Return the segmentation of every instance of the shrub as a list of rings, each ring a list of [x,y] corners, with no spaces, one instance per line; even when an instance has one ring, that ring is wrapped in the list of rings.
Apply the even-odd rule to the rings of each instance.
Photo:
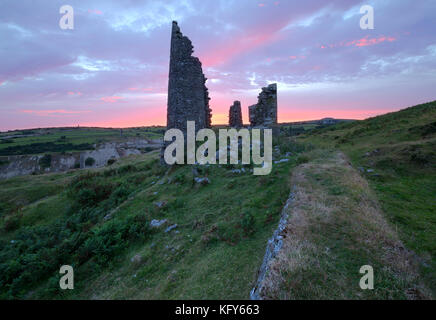
[[[21,215],[17,214],[13,214],[13,215],[6,218],[4,222],[4,229],[6,232],[10,232],[15,230],[19,227]]]
[[[39,160],[39,164],[43,169],[48,168],[51,166],[52,157],[51,154],[46,154],[41,158]]]
[[[75,200],[78,205],[82,207],[93,207],[97,205],[104,200],[108,199],[113,191],[115,186],[113,184],[100,180],[98,173],[88,173],[75,177],[68,187],[68,195],[71,199]]]
[[[6,148],[0,149],[0,155],[11,155],[32,154],[36,154],[46,152],[63,152],[74,150],[92,150],[95,148],[91,144],[87,143],[82,144],[62,143],[46,142],[44,143],[36,143],[21,145],[10,146]]]
[[[111,165],[115,163],[117,160],[117,159],[112,158],[107,161],[107,165]]]
[[[87,157],[85,161],[85,166],[93,166],[95,163],[95,159],[91,157]]]

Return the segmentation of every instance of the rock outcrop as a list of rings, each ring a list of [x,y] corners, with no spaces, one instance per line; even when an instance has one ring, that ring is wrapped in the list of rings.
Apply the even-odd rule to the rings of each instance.
[[[233,105],[230,107],[229,112],[229,126],[232,127],[236,128],[240,128],[243,126],[242,117],[241,105],[240,101],[234,101]]]

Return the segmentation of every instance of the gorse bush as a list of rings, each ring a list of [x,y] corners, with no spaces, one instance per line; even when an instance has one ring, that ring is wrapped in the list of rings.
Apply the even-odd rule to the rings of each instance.
[[[81,207],[92,207],[98,205],[102,201],[109,198],[111,194],[114,189],[114,185],[100,179],[98,174],[94,173],[88,173],[83,175],[82,175],[73,180],[69,187],[68,195],[71,199],[76,200],[77,204]]]

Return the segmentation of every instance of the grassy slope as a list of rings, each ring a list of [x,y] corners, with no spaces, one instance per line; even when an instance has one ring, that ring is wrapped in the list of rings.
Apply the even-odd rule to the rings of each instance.
[[[98,211],[102,203],[96,203],[96,220],[80,222],[75,228],[91,234],[103,226],[118,223],[122,225],[126,219],[139,214],[145,216],[148,224],[153,219],[168,219],[167,223],[162,228],[149,230],[146,238],[126,243],[126,247],[106,262],[99,263],[100,256],[93,251],[85,262],[77,258],[83,250],[79,248],[70,255],[62,255],[61,249],[54,248],[47,258],[43,251],[41,257],[50,261],[50,256],[57,255],[63,258],[56,263],[75,265],[75,290],[71,292],[57,291],[58,267],[48,272],[33,275],[31,264],[26,270],[32,278],[38,277],[40,281],[29,286],[16,285],[11,292],[8,285],[3,285],[0,294],[3,298],[23,297],[32,298],[144,298],[148,299],[181,298],[209,299],[214,298],[247,299],[263,256],[266,243],[277,223],[280,212],[289,192],[288,178],[290,169],[295,165],[295,160],[275,166],[271,175],[265,177],[255,176],[250,173],[236,174],[230,172],[230,168],[214,166],[199,168],[200,176],[208,176],[212,184],[203,186],[192,183],[192,168],[188,166],[176,167],[165,174],[157,162],[157,152],[120,160],[110,168],[88,170],[100,174],[95,178],[103,184],[111,184],[133,186],[130,192],[112,213],[113,218],[107,221],[103,219],[111,210]],[[0,239],[2,247],[23,246],[20,241],[11,244],[10,240],[16,240],[20,231],[26,228],[51,227],[77,215],[75,195],[71,196],[71,181],[86,172],[74,171],[61,174],[19,177],[0,181],[2,208],[0,215]],[[9,261],[4,270],[16,267],[14,259],[21,265],[30,263],[32,256],[26,250],[10,261],[12,253],[8,253],[0,258]],[[169,233],[164,233],[165,227],[175,223],[179,226]],[[119,169],[130,165],[134,167],[133,171]],[[164,208],[158,208],[155,202],[165,202]],[[63,244],[78,241],[74,237]],[[135,263],[130,260],[133,256],[139,257]],[[167,178],[173,179],[169,184]]]
[[[433,102],[405,109],[401,111],[349,124],[343,124],[317,131],[305,137],[304,141],[326,148],[343,150],[350,159],[353,165],[369,182],[371,187],[375,192],[381,204],[382,210],[394,229],[398,230],[400,238],[408,249],[412,250],[420,257],[422,277],[428,287],[436,292],[436,211],[435,207],[436,179],[436,102]]]
[[[131,217],[144,216],[149,223],[152,219],[167,219],[168,223],[159,229],[148,230],[145,238],[128,241],[123,238],[125,246],[107,259],[100,260],[106,248],[81,247],[70,256],[63,256],[55,263],[75,265],[75,291],[63,292],[57,290],[58,268],[42,274],[38,282],[11,292],[8,285],[2,286],[0,296],[6,298],[20,297],[39,298],[247,298],[263,256],[266,243],[276,225],[280,211],[289,191],[288,179],[295,165],[305,161],[304,157],[293,157],[292,161],[274,166],[273,173],[266,177],[257,177],[248,173],[240,175],[230,173],[228,168],[214,166],[200,169],[200,176],[208,176],[213,183],[205,186],[193,184],[191,166],[176,167],[166,174],[157,163],[157,153],[121,159],[111,169],[105,168],[90,171],[100,173],[95,179],[104,185],[126,186],[130,188],[121,198],[111,195],[117,205],[109,209],[97,201],[91,212],[94,220],[85,220],[74,226],[93,237],[126,225]],[[368,179],[393,230],[397,231],[403,243],[421,257],[421,271],[428,287],[435,289],[435,217],[434,206],[435,182],[434,137],[435,108],[434,103],[363,121],[316,131],[300,141],[328,149],[329,156],[339,149],[346,153],[355,168],[365,168],[364,177]],[[0,239],[2,248],[8,247],[22,229],[45,226],[50,227],[77,215],[77,199],[71,195],[71,181],[85,172],[75,171],[61,174],[20,177],[0,182]],[[334,260],[327,277],[337,276],[339,271],[352,274],[339,288],[349,287],[346,281],[350,280],[354,285],[358,275],[354,275],[355,256],[362,260],[368,255],[364,251],[353,255],[340,241],[336,253],[343,258]],[[410,287],[411,282],[401,284],[387,273],[385,286],[373,298],[388,297],[405,298],[404,289]],[[315,179],[339,197],[345,186],[333,184],[330,174],[317,176],[314,169],[307,176]],[[326,236],[321,242],[330,241],[329,236],[343,237],[345,233],[340,227],[332,233],[327,224],[323,224],[327,229],[312,229],[312,233]],[[29,263],[28,276],[32,276],[32,256],[23,251],[19,257],[19,264]],[[339,289],[333,297],[362,297],[352,291],[341,295]],[[305,282],[316,272],[316,268],[300,275]],[[166,234],[164,228],[176,222],[179,227]],[[332,288],[327,282],[325,287],[315,288],[319,294]],[[289,152],[287,143],[281,143],[282,153]],[[18,266],[12,261],[4,270],[8,271]],[[312,292],[304,291],[300,297],[311,298]],[[114,209],[111,220],[102,218]],[[157,208],[155,202],[165,202],[164,208]],[[375,257],[375,265],[384,259]],[[51,260],[44,251],[42,257]],[[113,233],[114,240],[120,233]],[[351,243],[356,240],[354,232]],[[0,256],[1,260],[10,257]]]
[[[396,232],[389,226],[380,209],[376,198],[365,180],[349,164],[345,156],[341,152],[317,149],[307,154],[309,162],[300,166],[294,170],[291,180],[295,197],[289,209],[289,221],[284,233],[284,245],[277,259],[273,260],[262,294],[264,298],[273,299],[407,299],[428,298],[428,291],[420,281],[413,255],[407,251],[399,240]],[[359,285],[361,275],[358,270],[365,265],[371,265],[374,270],[374,290],[362,290]]]

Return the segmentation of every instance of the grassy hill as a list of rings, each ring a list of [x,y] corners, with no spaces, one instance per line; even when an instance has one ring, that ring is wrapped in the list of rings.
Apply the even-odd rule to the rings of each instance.
[[[266,242],[276,226],[281,209],[289,193],[287,173],[296,163],[296,159],[275,166],[272,174],[266,177],[254,176],[247,167],[244,174],[231,172],[238,165],[199,167],[193,171],[192,166],[176,166],[169,170],[159,164],[157,152],[147,154],[125,158],[108,168],[85,171],[76,170],[62,174],[49,174],[14,178],[0,182],[0,231],[0,297],[5,298],[145,298],[149,299],[178,298],[247,298],[263,256]],[[75,291],[59,291],[59,266],[70,263],[75,269]],[[193,181],[194,175],[209,178],[210,184],[200,184]],[[167,221],[160,227],[150,227],[152,219]],[[165,229],[176,224],[176,228],[166,233]]]
[[[419,262],[421,274],[426,285],[435,293],[436,287],[436,102],[432,102],[361,121],[337,125],[332,127],[316,130],[301,140],[323,148],[343,151],[348,157],[352,164],[369,183],[370,187],[374,190],[383,211],[391,226],[398,231],[400,238],[408,249],[415,253]]]
[[[28,298],[67,299],[246,299],[256,280],[267,242],[275,229],[290,190],[298,190],[292,209],[283,254],[278,260],[269,280],[269,296],[275,298],[412,299],[429,297],[424,287],[436,290],[436,223],[435,200],[436,191],[435,144],[436,102],[362,121],[338,124],[298,136],[283,136],[275,141],[278,159],[290,154],[290,161],[274,164],[272,173],[267,176],[253,176],[248,165],[241,173],[241,166],[174,166],[170,169],[160,166],[157,152],[124,158],[105,168],[11,178],[0,182],[0,299]],[[376,290],[363,292],[358,288],[360,266],[368,263],[376,268]],[[64,264],[73,265],[75,272],[75,290],[59,290],[59,267]],[[194,177],[207,177],[211,183],[196,183]],[[150,226],[153,220],[163,222],[159,227]]]

